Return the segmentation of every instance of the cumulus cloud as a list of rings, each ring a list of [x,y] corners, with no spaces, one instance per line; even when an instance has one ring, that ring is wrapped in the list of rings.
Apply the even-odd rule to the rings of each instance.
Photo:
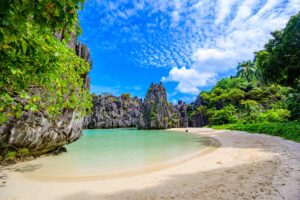
[[[213,72],[199,73],[197,70],[193,69],[188,69],[184,67],[180,68],[175,67],[170,70],[169,75],[168,77],[164,77],[163,76],[162,81],[166,82],[170,81],[174,81],[179,82],[179,83],[176,88],[179,91],[183,93],[194,94],[194,95],[199,94],[199,90],[200,91],[198,87],[205,86],[208,84],[214,83],[215,81],[215,75],[217,75]]]

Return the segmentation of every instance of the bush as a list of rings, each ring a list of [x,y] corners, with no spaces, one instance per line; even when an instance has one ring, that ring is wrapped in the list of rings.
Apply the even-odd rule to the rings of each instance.
[[[120,96],[124,99],[129,100],[131,97],[132,96],[128,93],[124,93]]]
[[[17,153],[19,157],[20,156],[25,156],[30,155],[30,151],[26,148],[22,148],[20,149],[19,149]]]
[[[235,123],[237,122],[236,109],[233,105],[229,105],[219,110],[211,109],[208,111],[210,118],[210,124],[214,124],[218,125],[231,123]]]
[[[257,118],[257,121],[262,122],[279,122],[283,122],[288,121],[288,119],[290,116],[290,111],[286,109],[271,109],[259,114]]]
[[[241,124],[230,124],[218,126],[211,126],[212,128],[220,130],[223,129],[236,130],[245,131],[253,133],[262,133],[271,135],[275,136],[279,136],[284,138],[298,142],[300,142],[300,123],[296,122],[286,122],[284,123],[261,123]]]
[[[17,154],[17,152],[15,151],[8,151],[8,153],[6,153],[5,158],[5,160],[14,160],[16,158]]]
[[[241,112],[242,110],[241,117],[241,121],[249,123],[250,122],[255,122],[257,119],[258,114],[261,110],[262,109],[260,105],[256,101],[252,100],[242,100],[240,103],[242,106]]]
[[[298,86],[294,91],[293,91],[290,93],[287,99],[287,104],[288,108],[291,112],[291,117],[293,120],[297,120],[300,121],[300,82]]]

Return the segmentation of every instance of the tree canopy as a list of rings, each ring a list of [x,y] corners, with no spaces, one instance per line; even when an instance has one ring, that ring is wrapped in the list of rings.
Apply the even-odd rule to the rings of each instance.
[[[256,67],[260,70],[262,75],[265,80],[271,83],[278,83],[287,86],[295,87],[299,84],[300,76],[300,12],[296,15],[291,17],[291,18],[284,29],[279,31],[272,32],[273,39],[270,39],[263,50],[260,51],[255,54],[256,58]]]

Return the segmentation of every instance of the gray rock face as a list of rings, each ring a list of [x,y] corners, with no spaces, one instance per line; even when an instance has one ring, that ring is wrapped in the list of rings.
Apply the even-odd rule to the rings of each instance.
[[[124,95],[117,97],[110,95],[100,95],[98,96],[93,96],[93,105],[94,103],[93,113],[85,118],[84,123],[84,127],[89,129],[102,128],[110,128],[131,127],[136,127],[143,123],[142,106],[142,100],[136,97],[134,98]]]
[[[177,116],[173,116],[173,108],[171,104],[167,101],[167,97],[165,88],[163,87],[162,83],[158,83],[160,84],[151,84],[150,88],[148,90],[145,98],[143,104],[143,112],[144,124],[140,126],[139,127],[139,128],[144,129],[164,129],[169,128],[174,126],[178,126],[178,120]],[[172,122],[173,119],[173,124]]]
[[[196,112],[195,114],[191,116],[188,122],[189,126],[192,127],[202,127],[207,125],[208,123],[208,117],[202,113],[200,112]],[[194,103],[193,102],[188,110],[188,113],[190,108],[190,111],[194,111],[200,106],[205,106],[205,102],[203,102],[203,100],[201,96],[198,96]]]
[[[0,142],[18,148],[27,148],[34,154],[41,154],[52,150],[77,140],[82,134],[83,118],[80,118],[78,114],[73,110],[66,110],[60,115],[55,117],[55,119],[50,119],[47,113],[39,112],[33,113],[30,111],[25,112],[20,119],[10,118],[8,122],[0,125]],[[85,61],[90,62],[89,51],[87,47],[81,44],[76,42],[76,38],[72,38],[73,44],[68,44],[73,48],[75,47],[76,52],[78,56],[82,57]],[[89,79],[86,73],[83,77],[85,81],[84,85],[86,89],[89,89]],[[35,91],[32,93],[38,92],[42,92],[40,91]]]
[[[75,112],[67,111],[66,112],[57,117],[56,120],[50,120],[45,113],[39,112],[37,113],[27,112],[23,115],[21,119],[11,119],[11,121],[0,126],[0,141],[4,142],[9,145],[13,146],[17,148],[25,148],[30,149],[31,153],[35,154],[41,154],[77,140],[82,134],[81,130],[82,128],[83,119],[77,117]]]
[[[187,127],[188,123],[187,110],[187,105],[180,100],[176,106],[172,106],[167,100],[166,91],[162,84],[151,84],[143,103],[141,99],[135,98],[130,98],[125,96],[117,97],[110,95],[101,95],[93,97],[93,105],[94,103],[93,113],[84,119],[84,127],[92,129],[97,128],[109,128],[132,127],[137,127],[141,129],[162,129],[176,127]]]
[[[188,127],[188,120],[187,109],[187,105],[181,100],[177,102],[179,103],[178,104],[174,106],[174,112],[177,112],[177,115],[179,119],[179,125],[176,127],[182,127],[180,128],[187,127]]]

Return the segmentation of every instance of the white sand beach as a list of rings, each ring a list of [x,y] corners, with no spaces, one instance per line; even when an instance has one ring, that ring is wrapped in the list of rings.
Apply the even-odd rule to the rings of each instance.
[[[9,167],[1,167],[0,197],[1,200],[48,200],[119,199],[186,199],[229,199],[275,199],[300,200],[300,144],[275,137],[259,134],[251,134],[235,131],[218,131],[206,128],[188,128],[189,132],[184,134],[195,133],[214,138],[220,143],[219,147],[197,156],[169,166],[163,166],[158,169],[149,170],[142,173],[131,173],[127,175],[106,177],[91,177],[87,179],[59,180],[39,179],[35,177],[30,177],[31,172],[35,170],[35,163],[39,160],[48,158],[39,158],[35,160],[22,163]],[[171,130],[187,130],[183,128]]]

